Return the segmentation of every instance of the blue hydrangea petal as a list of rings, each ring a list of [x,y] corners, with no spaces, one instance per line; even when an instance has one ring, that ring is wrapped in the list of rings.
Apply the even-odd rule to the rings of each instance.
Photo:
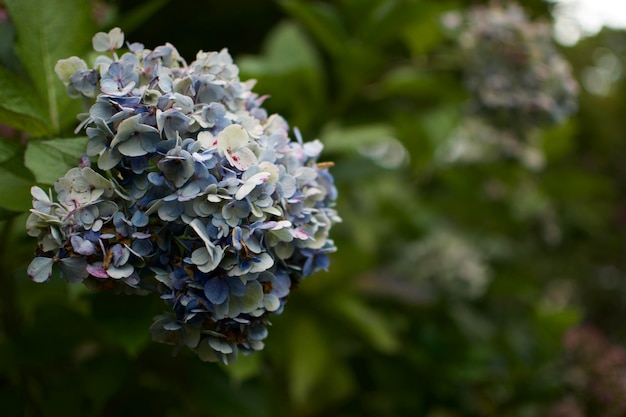
[[[172,108],[158,113],[157,118],[157,124],[158,130],[164,134],[166,138],[171,140],[176,139],[178,135],[183,135],[187,132],[192,121],[192,119],[187,116],[179,109]]]
[[[75,252],[81,255],[88,256],[94,254],[95,250],[95,246],[90,240],[84,239],[81,236],[73,235],[70,240],[73,248]]]
[[[204,286],[204,293],[207,298],[211,303],[216,304],[220,304],[224,303],[227,299],[229,294],[229,287],[223,279],[216,277],[214,278],[208,279]]]
[[[217,355],[216,351],[210,346],[208,338],[204,338],[199,344],[196,350],[199,358],[203,361],[208,362],[216,362],[220,360]]]
[[[131,220],[132,224],[137,227],[144,227],[148,225],[149,221],[149,217],[144,211],[138,210],[132,215]]]
[[[246,291],[246,285],[239,276],[235,277],[228,277],[225,279],[228,286],[231,294],[235,296],[243,296]]]
[[[114,167],[118,165],[122,158],[122,156],[117,149],[107,148],[100,156],[97,162],[98,168],[105,171],[113,169]]]
[[[252,340],[259,341],[264,340],[268,335],[268,329],[264,326],[260,324],[256,324],[256,325],[251,326],[249,330],[249,336]]]
[[[158,166],[166,178],[170,180],[177,187],[181,187],[194,175],[195,169],[195,164],[193,158],[190,153],[184,150],[173,150],[164,158],[158,162]]]
[[[59,268],[64,277],[71,283],[79,283],[83,281],[89,274],[86,269],[87,265],[87,261],[83,258],[75,258],[64,258],[59,261]]]
[[[97,71],[93,70],[87,70],[74,73],[70,78],[68,87],[72,88],[79,93],[84,95],[88,97],[94,97],[97,87],[98,79],[98,75]]]
[[[97,33],[93,38],[92,45],[94,50],[98,52],[111,51],[120,48],[124,43],[124,35],[122,31],[118,28],[113,28],[108,33],[102,32]]]
[[[223,255],[223,248],[214,245],[211,249],[204,247],[199,248],[193,251],[190,258],[193,264],[195,264],[200,271],[206,273],[210,272],[216,269],[222,259]]]
[[[245,313],[249,313],[257,309],[262,305],[264,296],[261,284],[257,281],[250,281],[246,286],[246,291],[245,295],[241,298],[242,304],[242,311]]]
[[[214,338],[209,338],[209,344],[215,351],[227,354],[233,353],[233,348],[232,344],[227,342],[222,339]]]
[[[196,329],[189,326],[184,326],[182,330],[182,335],[183,341],[187,347],[192,348],[196,348],[201,340],[201,333],[199,329]]]
[[[153,246],[152,242],[148,239],[138,239],[132,242],[132,250],[137,254],[140,256],[148,256],[153,250]]]
[[[269,269],[274,265],[274,261],[272,257],[267,253],[262,253],[258,255],[251,258],[251,263],[252,265],[250,271],[252,273],[256,273],[265,271]]]
[[[235,195],[235,200],[241,200],[248,195],[249,195],[252,190],[259,185],[264,183],[269,180],[272,174],[268,172],[261,172],[254,175],[245,182],[239,189]]]
[[[130,254],[129,249],[124,246],[120,244],[116,244],[111,248],[112,256],[112,261],[114,266],[121,266],[125,264],[129,260]]]
[[[180,218],[180,217],[184,212],[184,206],[180,203],[175,200],[173,201],[164,201],[162,205],[158,209],[158,214],[161,220],[173,222]]]

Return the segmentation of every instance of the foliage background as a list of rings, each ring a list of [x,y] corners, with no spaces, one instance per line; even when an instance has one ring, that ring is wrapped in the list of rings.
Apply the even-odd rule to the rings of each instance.
[[[0,332],[0,402],[3,416],[103,416],[107,415],[200,416],[574,416],[625,416],[626,334],[622,318],[626,310],[626,265],[624,255],[626,228],[625,108],[626,85],[621,75],[626,54],[624,33],[606,30],[564,51],[582,85],[578,114],[564,123],[533,133],[527,154],[505,157],[498,149],[462,147],[456,141],[470,130],[458,51],[439,23],[442,13],[480,3],[457,0],[305,0],[213,2],[203,1],[4,0],[0,5]],[[130,39],[151,48],[169,41],[191,62],[197,50],[230,49],[245,78],[257,78],[256,92],[271,94],[266,108],[282,114],[309,139],[321,138],[340,191],[338,210],[345,221],[332,231],[339,251],[332,256],[330,271],[309,278],[291,298],[283,315],[275,317],[264,352],[241,358],[232,367],[203,363],[189,353],[151,342],[147,326],[163,308],[161,302],[144,297],[97,293],[54,279],[45,285],[30,283],[25,272],[36,244],[24,231],[26,213],[31,205],[29,187],[36,183],[48,187],[78,160],[86,141],[72,133],[81,104],[70,101],[52,70],[57,59],[87,54],[93,33],[119,25]],[[537,0],[522,2],[532,17],[548,19],[550,4]],[[474,136],[488,136],[490,130],[482,126]]]

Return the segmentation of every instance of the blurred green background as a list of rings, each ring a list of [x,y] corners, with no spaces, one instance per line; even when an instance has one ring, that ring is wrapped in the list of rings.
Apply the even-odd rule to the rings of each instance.
[[[152,416],[183,417],[416,416],[439,417],[474,416],[626,416],[626,267],[626,83],[622,74],[626,57],[626,34],[609,29],[562,50],[581,85],[577,114],[559,124],[528,130],[524,136],[511,138],[506,129],[470,115],[459,46],[441,24],[444,13],[488,2],[453,0],[266,0],[210,1],[0,0],[0,416]],[[257,78],[256,92],[270,95],[265,108],[280,113],[308,139],[321,138],[339,190],[338,210],[344,221],[332,230],[339,251],[332,255],[330,269],[307,279],[290,299],[282,315],[274,317],[264,352],[242,357],[232,366],[204,363],[191,353],[151,342],[148,326],[166,306],[156,298],[91,292],[56,278],[45,284],[30,283],[25,272],[37,243],[24,232],[26,214],[31,206],[29,187],[36,183],[47,187],[77,161],[84,143],[73,134],[81,104],[70,101],[53,72],[55,60],[75,55],[87,57],[93,33],[119,25],[129,41],[144,43],[149,49],[170,41],[190,63],[198,50],[230,49],[243,79]],[[549,20],[551,3],[535,0],[521,4],[532,19]]]

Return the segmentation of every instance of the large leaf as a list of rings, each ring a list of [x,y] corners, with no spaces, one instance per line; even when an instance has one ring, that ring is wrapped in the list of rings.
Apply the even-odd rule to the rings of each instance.
[[[360,147],[380,143],[396,136],[392,126],[382,123],[373,123],[371,124],[365,124],[347,127],[343,127],[332,124],[327,125],[322,132],[321,139],[324,144],[326,151],[333,152],[350,152]]]
[[[21,67],[19,61],[16,57],[14,52],[15,30],[14,26],[8,22],[3,22],[0,26],[0,64],[4,67],[15,72],[19,71]]]
[[[49,123],[46,119],[41,103],[39,103],[37,94],[32,87],[13,74],[12,72],[0,67],[0,122],[22,131],[38,136],[48,133],[49,129]]]
[[[24,160],[25,146],[19,141],[21,140],[6,138],[0,138],[0,167],[7,171],[11,172],[14,175],[32,182],[34,178],[31,172],[24,165]]]
[[[7,138],[0,138],[0,165],[16,157],[21,148],[20,144],[15,140]]]
[[[28,73],[37,92],[45,104],[53,132],[59,132],[61,113],[70,101],[64,91],[64,87],[55,74],[54,67],[58,60],[73,55],[77,55],[86,50],[94,31],[90,19],[90,2],[82,0],[5,0],[8,10],[17,31],[17,53]]]
[[[3,167],[0,167],[0,207],[15,211],[26,211],[31,205],[30,188],[32,184],[29,180],[18,176]]]
[[[285,22],[278,25],[273,29],[264,43],[262,54],[257,56],[245,56],[237,59],[243,78],[256,78],[259,82],[256,90],[271,94],[272,99],[268,102],[269,108],[284,115],[289,115],[290,124],[304,130],[312,126],[317,125],[316,118],[326,107],[326,89],[323,70],[320,57],[310,40],[298,25],[290,22]]]
[[[317,388],[329,368],[331,360],[329,353],[330,349],[316,321],[306,316],[301,316],[293,328],[290,343],[290,350],[288,366],[289,389],[289,393],[294,403],[299,404],[303,404],[310,400],[310,396],[315,388]]]
[[[308,3],[291,0],[281,2],[285,10],[317,37],[320,42],[331,55],[338,55],[343,51],[349,40],[348,35],[335,8],[323,3]]]
[[[229,375],[233,381],[239,383],[252,378],[258,375],[262,369],[263,364],[262,359],[263,357],[261,353],[257,353],[249,355],[240,355],[234,363],[230,364],[226,367],[224,369]]]
[[[23,165],[22,161],[23,159],[24,149],[18,141],[0,137],[0,208],[7,209],[13,211],[25,211],[30,207],[31,203],[30,190],[33,180],[32,175]],[[0,218],[9,214],[7,213],[0,213]]]
[[[124,32],[129,33],[139,27],[151,17],[162,9],[170,0],[152,0],[142,4],[140,3],[132,9],[124,12],[124,13],[117,17],[117,26],[124,29]]]
[[[260,75],[270,74],[278,76],[300,69],[312,70],[318,77],[321,70],[320,60],[314,47],[300,28],[295,24],[291,22],[283,22],[275,27],[264,42],[263,49],[263,55],[259,57],[243,57],[237,60],[242,72],[250,72],[255,75],[262,74]]]
[[[412,20],[402,28],[406,44],[414,56],[421,56],[442,43],[443,35],[438,17],[442,15],[450,6],[443,2],[436,4],[432,4],[424,2],[416,2],[412,8]]]
[[[337,297],[333,300],[332,305],[335,311],[350,323],[352,328],[359,332],[363,337],[367,339],[371,346],[380,351],[386,353],[392,353],[397,351],[400,346],[399,342],[389,325],[384,316],[374,309],[355,297],[344,296],[342,297]]]
[[[53,184],[60,177],[61,177],[70,169],[77,166],[80,158],[85,152],[87,146],[88,138],[84,137],[77,138],[40,140],[31,140],[28,145],[25,156],[25,164],[33,173],[37,182],[44,184]]]
[[[120,302],[117,295],[110,293],[98,293],[90,295],[91,306],[91,314],[95,324],[95,329],[113,344],[122,348],[132,357],[140,353],[150,342],[150,334],[147,324],[156,313],[160,311],[161,305],[158,300],[151,297],[133,297],[125,302]]]

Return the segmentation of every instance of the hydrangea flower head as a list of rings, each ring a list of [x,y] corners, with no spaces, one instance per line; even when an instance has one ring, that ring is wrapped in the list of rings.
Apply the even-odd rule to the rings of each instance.
[[[514,127],[518,130],[525,130],[531,127],[555,123],[563,120],[576,111],[578,86],[572,74],[570,65],[558,52],[553,42],[550,26],[546,22],[530,21],[522,8],[514,4],[503,6],[494,4],[487,6],[473,6],[463,15],[453,12],[443,17],[444,25],[456,35],[461,51],[466,86],[470,94],[474,112],[486,118],[497,126]]]
[[[151,328],[154,340],[190,347],[204,360],[231,362],[238,353],[262,349],[270,314],[281,313],[291,290],[305,277],[328,266],[328,254],[336,249],[328,231],[340,220],[333,207],[337,194],[327,164],[317,162],[323,145],[318,141],[303,143],[298,134],[292,141],[286,121],[280,115],[269,115],[261,106],[264,99],[251,91],[254,81],[240,82],[237,68],[227,51],[198,53],[196,59],[188,65],[170,43],[150,50],[139,44],[128,44],[128,51],[120,55],[125,35],[118,29],[95,35],[92,45],[100,54],[91,69],[81,58],[73,57],[57,62],[56,71],[70,95],[90,102],[89,113],[80,116],[89,141],[84,160],[55,183],[56,198],[38,187],[32,187],[33,205],[27,224],[28,233],[39,240],[37,255],[28,268],[28,274],[35,282],[46,282],[56,267],[67,280],[95,288],[135,293],[157,293],[173,310],[157,318]]]

